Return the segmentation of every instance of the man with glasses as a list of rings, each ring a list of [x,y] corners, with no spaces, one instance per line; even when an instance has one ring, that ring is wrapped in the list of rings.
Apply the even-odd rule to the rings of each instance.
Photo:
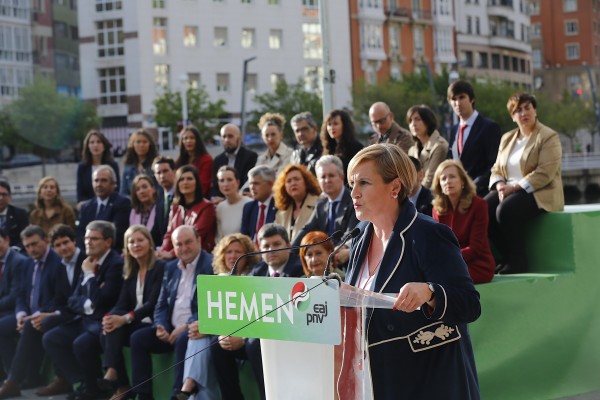
[[[369,118],[373,128],[379,136],[378,143],[391,143],[397,145],[408,154],[408,149],[414,145],[414,140],[409,131],[403,128],[397,123],[394,120],[394,115],[387,104],[383,102],[376,102],[369,108]]]
[[[29,218],[26,210],[16,207],[10,204],[12,199],[11,192],[11,186],[6,180],[0,180],[0,228],[8,232],[11,246],[17,246],[23,250],[20,234],[29,223]]]
[[[321,157],[323,150],[322,144],[318,136],[318,125],[314,118],[310,112],[304,112],[294,115],[290,122],[299,146],[292,153],[290,161],[291,164],[300,164],[305,166],[316,176],[315,166],[318,159]]]

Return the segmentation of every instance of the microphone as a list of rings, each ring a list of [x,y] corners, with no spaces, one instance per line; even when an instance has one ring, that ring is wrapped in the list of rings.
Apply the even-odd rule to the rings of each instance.
[[[343,233],[339,230],[334,232],[331,236],[321,241],[315,243],[303,245],[286,247],[287,248],[273,249],[261,251],[250,252],[242,255],[237,259],[234,265],[231,270],[229,275],[234,275],[237,270],[238,263],[244,258],[255,255],[260,255],[275,252],[290,250],[297,250],[303,248],[315,246],[320,245],[326,242],[333,240],[339,240]]]
[[[327,260],[326,267],[323,274],[322,279],[332,279],[327,275],[329,275],[330,267],[332,260],[334,256],[345,244],[349,240],[356,237],[360,234],[360,229],[356,226],[352,231],[345,235],[341,242],[333,251],[329,256]]]

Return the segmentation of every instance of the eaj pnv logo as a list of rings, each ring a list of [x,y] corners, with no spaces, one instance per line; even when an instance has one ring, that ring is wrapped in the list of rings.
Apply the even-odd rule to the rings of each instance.
[[[310,304],[310,294],[306,285],[302,282],[297,282],[293,287],[291,292],[291,296],[292,302],[294,306],[298,311],[305,312],[309,308]]]

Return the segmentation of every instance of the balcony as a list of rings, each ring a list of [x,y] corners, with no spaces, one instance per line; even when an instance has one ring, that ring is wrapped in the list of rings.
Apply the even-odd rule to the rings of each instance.
[[[512,0],[489,0],[487,10],[489,17],[496,17],[513,18],[517,12],[514,8]]]
[[[432,14],[431,10],[416,9],[412,9],[404,7],[397,7],[395,2],[391,2],[388,8],[385,12],[386,15],[389,19],[400,22],[424,22],[431,23],[432,19]]]

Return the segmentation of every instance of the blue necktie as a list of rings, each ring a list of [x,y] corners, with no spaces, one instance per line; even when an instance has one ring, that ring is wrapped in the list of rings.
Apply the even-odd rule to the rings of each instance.
[[[30,304],[31,314],[39,310],[39,304],[41,280],[43,263],[40,261],[36,261],[36,265],[34,270],[34,274],[32,278],[32,283],[31,300]]]
[[[337,207],[339,203],[339,201],[334,201],[330,203],[329,211],[328,224],[328,233],[329,235],[333,234],[335,227],[335,223]]]
[[[97,213],[96,218],[99,218],[103,213],[106,207],[107,206],[103,203],[101,203]]]

